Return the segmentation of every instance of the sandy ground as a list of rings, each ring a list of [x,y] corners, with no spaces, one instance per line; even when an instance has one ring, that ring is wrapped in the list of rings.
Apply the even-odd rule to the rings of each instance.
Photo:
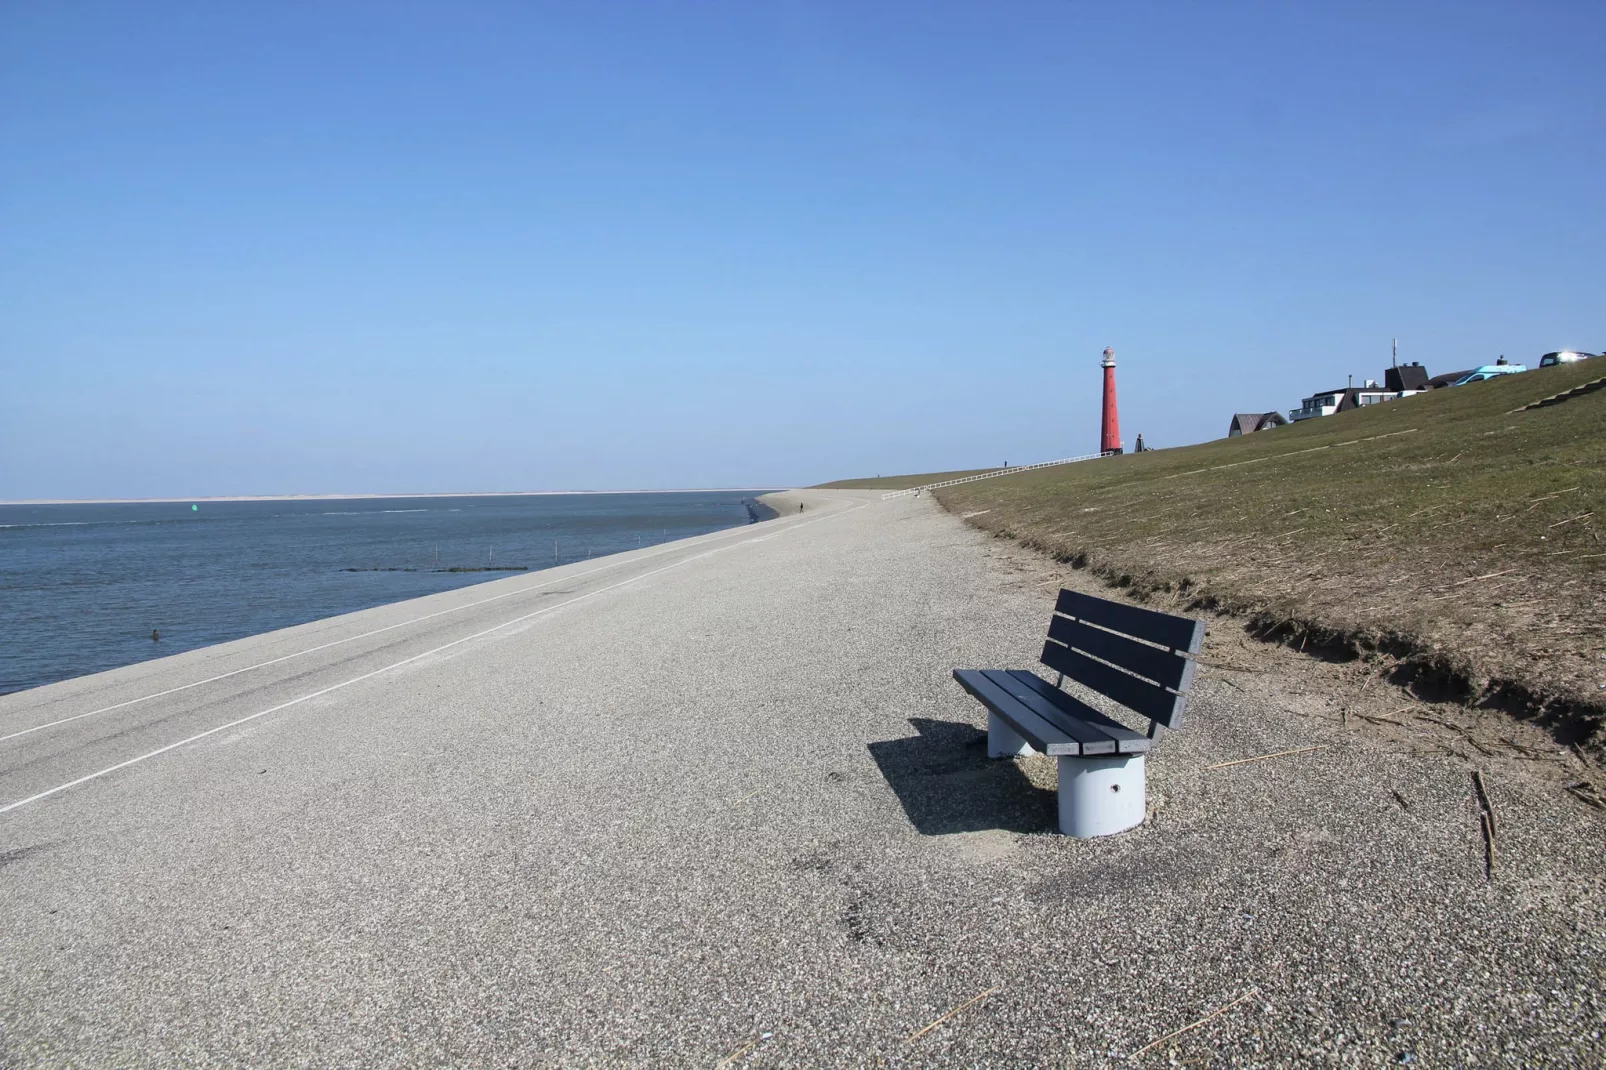
[[[1603,814],[1565,787],[1594,772],[1528,727],[1511,725],[1533,760],[1486,758],[1466,731],[1391,712],[1407,703],[1353,666],[1324,666],[1215,624],[1188,723],[1149,759],[1150,821],[1137,831],[1089,842],[1053,834],[1052,764],[1040,758],[987,762],[983,711],[949,679],[952,667],[1032,666],[1060,576],[1052,566],[916,500],[847,492],[797,492],[770,523],[451,592],[0,698],[0,1066],[581,1066],[1600,1065],[1606,1058],[1606,864]],[[1482,771],[1496,817],[1496,865],[1489,875],[1472,771]],[[1216,763],[1308,747],[1319,750],[1220,768]]]

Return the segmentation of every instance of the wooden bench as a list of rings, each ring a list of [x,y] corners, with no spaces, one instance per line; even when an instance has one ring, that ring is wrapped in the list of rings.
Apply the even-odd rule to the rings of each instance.
[[[1059,593],[1040,661],[1061,676],[1054,685],[1030,670],[953,670],[954,679],[989,710],[988,756],[1007,757],[1034,751],[1057,758],[1059,822],[1062,833],[1078,837],[1105,835],[1141,825],[1146,809],[1144,759],[1162,728],[1179,729],[1206,628],[1202,622],[1062,589]],[[1061,689],[1067,679],[1089,688],[1150,722],[1147,732],[1136,731]]]

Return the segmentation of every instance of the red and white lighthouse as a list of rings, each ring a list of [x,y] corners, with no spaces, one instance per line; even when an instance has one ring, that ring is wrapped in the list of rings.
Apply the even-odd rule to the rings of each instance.
[[[1113,348],[1107,347],[1103,352],[1102,366],[1103,370],[1103,396],[1101,442],[1101,455],[1122,454],[1123,452],[1119,429],[1118,412],[1115,379],[1115,352]]]

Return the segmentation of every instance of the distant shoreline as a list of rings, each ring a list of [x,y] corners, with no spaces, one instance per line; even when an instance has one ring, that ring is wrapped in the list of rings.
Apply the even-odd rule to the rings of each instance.
[[[759,493],[775,491],[774,487],[729,487],[725,488],[684,488],[662,489],[517,491],[491,492],[371,493],[349,493],[133,498],[53,499],[0,499],[0,506],[91,504],[136,504],[305,501],[338,501],[392,499],[507,497],[526,496],[677,493]]]

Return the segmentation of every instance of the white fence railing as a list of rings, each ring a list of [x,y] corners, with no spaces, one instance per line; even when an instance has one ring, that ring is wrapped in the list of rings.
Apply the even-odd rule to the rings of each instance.
[[[881,500],[886,500],[913,495],[919,491],[929,490],[1054,466],[1074,463],[1097,458],[1103,455],[1097,453],[1027,465],[1000,469],[992,471],[890,492],[883,495]]]

